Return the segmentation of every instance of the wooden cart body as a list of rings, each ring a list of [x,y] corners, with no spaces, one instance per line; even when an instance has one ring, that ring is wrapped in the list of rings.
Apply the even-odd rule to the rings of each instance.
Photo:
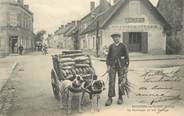
[[[54,95],[57,100],[60,100],[59,85],[60,81],[67,80],[65,79],[70,80],[72,81],[74,79],[74,75],[79,75],[87,82],[91,82],[89,81],[96,80],[97,78],[97,76],[93,67],[92,64],[90,56],[88,55],[83,54],[82,51],[78,50],[71,50],[69,51],[63,51],[62,54],[53,55],[52,58],[53,63],[53,67],[51,71],[51,83]]]

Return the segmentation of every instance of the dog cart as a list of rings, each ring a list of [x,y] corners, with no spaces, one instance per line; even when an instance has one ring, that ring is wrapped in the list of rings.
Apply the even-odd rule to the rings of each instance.
[[[97,78],[96,74],[91,61],[90,56],[89,56],[85,54],[80,50],[70,50],[66,51],[63,51],[62,54],[53,55],[52,58],[53,63],[53,67],[51,71],[51,82],[54,96],[59,102],[60,98],[59,87],[59,82],[61,82],[63,80],[69,80],[73,81],[74,79],[74,75],[80,75],[86,82],[90,82],[92,80],[96,80]]]

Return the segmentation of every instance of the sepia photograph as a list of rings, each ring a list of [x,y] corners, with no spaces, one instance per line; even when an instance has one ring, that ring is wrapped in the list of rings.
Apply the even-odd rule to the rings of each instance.
[[[0,116],[114,116],[184,116],[184,0],[0,0]]]

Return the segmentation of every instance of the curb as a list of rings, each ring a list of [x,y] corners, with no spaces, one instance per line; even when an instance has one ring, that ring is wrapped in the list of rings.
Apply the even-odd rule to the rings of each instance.
[[[1,92],[7,83],[13,72],[16,68],[18,64],[16,61],[12,66],[9,74],[8,75],[7,79],[6,80],[2,86],[2,88],[0,88],[0,92]]]
[[[133,59],[131,60],[130,58],[130,61],[150,61],[163,60],[180,60],[184,59],[184,58],[160,58],[156,59]],[[94,60],[98,60],[104,62],[107,60],[103,59],[92,59]]]

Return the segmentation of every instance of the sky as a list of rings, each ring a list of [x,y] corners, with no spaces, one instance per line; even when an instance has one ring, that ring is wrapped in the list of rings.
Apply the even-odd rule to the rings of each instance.
[[[73,20],[78,20],[80,19],[88,13],[90,9],[90,1],[95,1],[98,5],[99,0],[24,0],[25,2],[25,4],[29,4],[30,8],[30,9],[34,14],[34,32],[36,32],[43,29],[47,31],[47,33],[53,33],[59,26],[67,23]],[[155,6],[159,0],[150,0]]]

